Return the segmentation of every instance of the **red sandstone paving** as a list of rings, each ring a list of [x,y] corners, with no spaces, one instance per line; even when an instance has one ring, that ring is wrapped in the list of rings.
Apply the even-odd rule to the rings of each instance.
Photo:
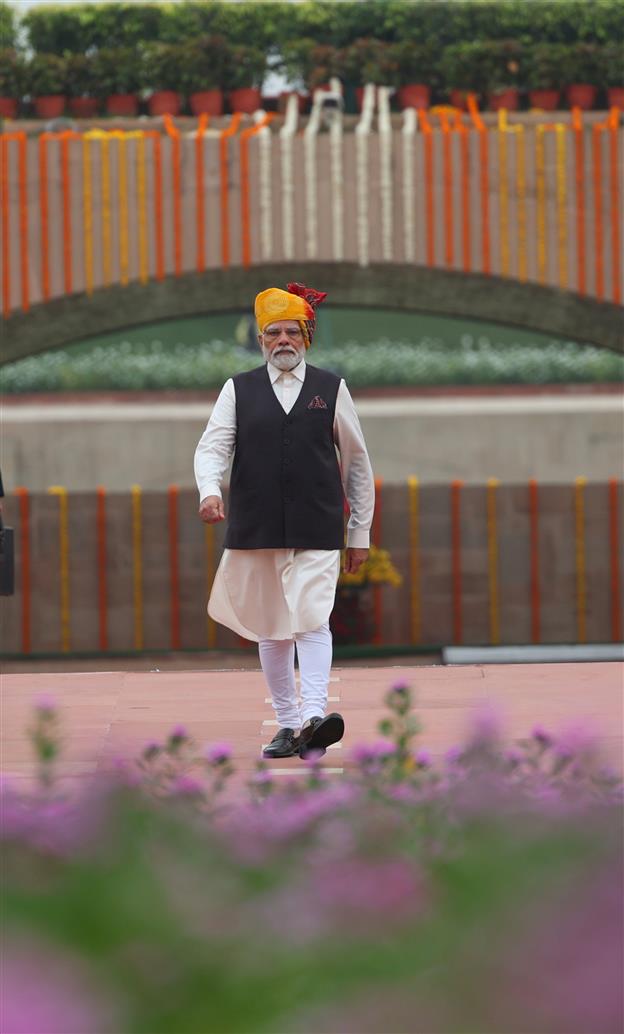
[[[253,771],[263,743],[270,741],[276,728],[262,723],[273,719],[272,709],[265,701],[267,691],[260,671],[184,671],[176,672],[86,672],[10,674],[2,678],[2,727],[0,768],[26,784],[32,781],[34,765],[26,731],[31,717],[33,700],[44,693],[56,698],[66,747],[58,769],[64,789],[80,785],[80,780],[115,757],[135,755],[148,739],[163,739],[175,724],[184,724],[199,745],[223,740],[232,744],[239,785]],[[329,707],[342,711],[346,720],[346,737],[339,748],[329,750],[322,763],[327,768],[348,768],[350,747],[358,742],[376,737],[385,692],[394,681],[405,680],[411,685],[423,730],[419,743],[438,756],[463,737],[475,708],[488,701],[500,708],[509,740],[526,735],[537,721],[554,730],[579,721],[589,721],[601,737],[606,756],[621,769],[624,765],[623,695],[624,665],[617,663],[575,664],[364,667],[333,668],[330,695],[341,698]],[[298,758],[271,762],[269,767],[297,775],[306,771]]]

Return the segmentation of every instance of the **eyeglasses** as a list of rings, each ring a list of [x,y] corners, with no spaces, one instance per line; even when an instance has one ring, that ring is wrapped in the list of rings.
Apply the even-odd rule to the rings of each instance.
[[[277,328],[266,331],[263,332],[263,336],[271,342],[277,342],[284,333],[287,336],[289,340],[302,341],[303,335],[300,327],[294,328]]]

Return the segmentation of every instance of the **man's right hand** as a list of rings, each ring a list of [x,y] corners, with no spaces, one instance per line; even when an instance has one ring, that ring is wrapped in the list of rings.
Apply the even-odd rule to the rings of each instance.
[[[225,513],[222,499],[218,496],[213,495],[207,497],[200,502],[199,513],[201,520],[207,523],[216,523],[225,519]]]

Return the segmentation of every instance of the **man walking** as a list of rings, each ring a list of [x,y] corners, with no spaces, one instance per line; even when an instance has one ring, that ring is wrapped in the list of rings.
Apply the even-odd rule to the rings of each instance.
[[[349,503],[345,571],[355,572],[367,557],[374,504],[373,476],[357,414],[345,382],[333,373],[306,364],[305,357],[315,330],[315,309],[327,296],[298,284],[288,284],[288,291],[270,288],[257,295],[254,307],[264,365],[226,381],[195,454],[195,472],[200,498],[199,516],[210,524],[226,519],[220,485],[233,457],[225,547],[207,607],[211,618],[258,644],[261,664],[280,729],[263,753],[272,759],[321,752],[342,738],[345,723],[338,713],[325,714],[333,646],[328,622],[334,601],[344,539],[344,495]],[[295,684],[295,646],[297,651],[301,684],[299,704]]]

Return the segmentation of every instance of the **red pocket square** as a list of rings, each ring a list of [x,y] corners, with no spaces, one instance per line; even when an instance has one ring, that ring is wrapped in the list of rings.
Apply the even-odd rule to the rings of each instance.
[[[308,405],[307,409],[327,409],[328,407],[325,401],[319,396],[315,396]]]

